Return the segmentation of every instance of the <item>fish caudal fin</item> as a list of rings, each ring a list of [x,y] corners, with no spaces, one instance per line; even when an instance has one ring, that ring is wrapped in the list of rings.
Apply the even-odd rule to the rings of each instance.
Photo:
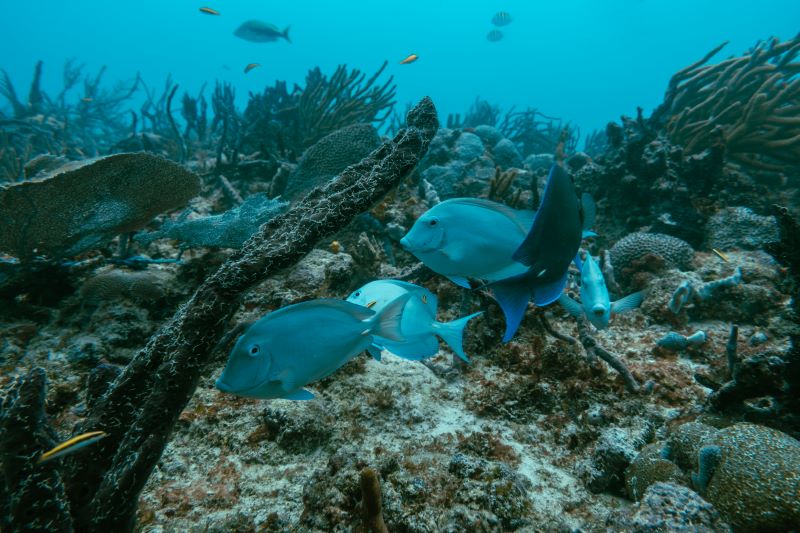
[[[497,301],[504,313],[506,322],[506,330],[503,338],[503,342],[509,342],[516,332],[527,309],[527,306],[531,296],[530,282],[527,275],[524,274],[489,284],[493,292],[495,300]]]
[[[290,26],[287,26],[284,30],[281,35],[287,42],[292,43],[291,38],[290,40],[289,34]]]
[[[402,314],[406,304],[414,295],[410,292],[400,296],[392,301],[377,314],[368,321],[371,325],[368,331],[372,334],[394,341],[401,342],[405,340],[401,330],[401,324]]]
[[[612,303],[611,312],[617,314],[621,314],[632,310],[640,306],[644,297],[644,291],[640,291],[631,294]]]
[[[558,300],[562,294],[567,282],[568,274],[566,271],[561,279],[557,281],[536,286],[533,292],[533,299],[535,304],[540,307],[548,305]]]
[[[434,331],[453,351],[457,356],[469,364],[469,359],[465,354],[463,350],[463,332],[469,320],[482,314],[482,312],[478,312],[446,323],[434,323]]]

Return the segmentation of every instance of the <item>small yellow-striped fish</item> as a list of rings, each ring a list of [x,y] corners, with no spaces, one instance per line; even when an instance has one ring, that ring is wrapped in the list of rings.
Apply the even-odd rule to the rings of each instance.
[[[418,60],[419,56],[416,54],[411,54],[401,61],[400,60],[400,64],[409,64],[414,62]]]
[[[256,68],[262,66],[258,63],[250,63],[249,65],[248,63],[244,69],[244,73],[246,74],[252,70]]]
[[[726,262],[729,262],[729,258],[727,255],[720,251],[714,248],[712,248],[713,253],[714,253],[719,257]]]
[[[52,449],[42,454],[37,461],[40,464],[75,452],[84,447],[92,444],[107,436],[106,432],[100,431],[94,431],[81,434],[66,441],[61,443]]]
[[[200,12],[205,14],[219,16],[221,12],[219,12],[214,9],[207,7],[203,7],[199,8]]]

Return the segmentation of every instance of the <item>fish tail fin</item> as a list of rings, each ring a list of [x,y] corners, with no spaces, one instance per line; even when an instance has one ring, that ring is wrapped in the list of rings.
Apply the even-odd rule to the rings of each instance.
[[[281,34],[284,39],[288,41],[286,42],[292,43],[291,38],[290,40],[289,34],[290,26],[287,26]]]
[[[527,306],[531,296],[531,283],[527,275],[523,275],[515,276],[492,283],[488,286],[493,290],[494,297],[502,309],[505,316],[506,326],[503,342],[507,342],[512,339],[518,328],[527,309]]]
[[[542,307],[552,303],[559,299],[562,294],[567,282],[568,272],[565,272],[561,279],[550,283],[539,285],[534,288],[533,295],[534,302],[537,306]]]
[[[393,341],[402,342],[406,340],[401,330],[401,324],[402,314],[406,304],[410,300],[413,295],[409,292],[395,299],[369,320],[372,325],[369,331],[372,335],[380,336]]]
[[[478,312],[446,323],[436,323],[435,332],[453,351],[461,359],[468,363],[470,362],[463,350],[463,332],[468,322],[472,319],[482,314],[482,312]]]

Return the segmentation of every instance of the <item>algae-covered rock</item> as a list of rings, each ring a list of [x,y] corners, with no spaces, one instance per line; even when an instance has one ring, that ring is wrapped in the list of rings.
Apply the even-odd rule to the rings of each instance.
[[[747,423],[742,423],[720,430],[716,439],[720,449],[719,462],[711,474],[704,496],[738,529],[750,531],[777,530],[787,530],[800,524],[800,442],[775,429]]]
[[[72,256],[102,244],[119,234],[133,231],[142,227],[158,214],[181,207],[199,193],[200,182],[198,176],[179,165],[163,158],[146,153],[125,153],[71,163],[36,178],[0,188],[0,251],[7,252],[25,262],[37,256],[59,258]]]
[[[691,471],[696,469],[697,459],[700,449],[707,445],[714,444],[715,440],[715,436],[718,430],[711,426],[698,422],[688,422],[677,427],[670,434],[667,441],[670,459],[683,469],[687,471]]]
[[[658,482],[649,487],[640,501],[630,514],[614,525],[614,530],[636,533],[666,532],[705,533],[727,533],[731,531],[730,527],[721,519],[720,514],[712,505],[690,489],[680,484]]]
[[[642,498],[648,488],[655,483],[666,482],[689,486],[689,478],[676,464],[664,458],[662,452],[663,448],[660,444],[654,443],[646,446],[628,467],[625,472],[626,491],[630,498],[636,500]]]

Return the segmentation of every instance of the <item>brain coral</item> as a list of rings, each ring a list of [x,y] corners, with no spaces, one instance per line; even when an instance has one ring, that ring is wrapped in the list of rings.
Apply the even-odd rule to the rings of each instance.
[[[157,214],[183,206],[199,192],[200,182],[198,176],[179,165],[160,157],[145,153],[125,153],[67,164],[43,176],[0,188],[0,250],[12,254],[24,262],[39,256],[58,258],[75,255],[107,241],[119,234],[136,230],[146,224]]]
[[[800,524],[800,442],[777,430],[752,424],[742,423],[720,430],[716,439],[721,449],[719,463],[713,471],[704,496],[736,527],[746,530],[787,530]]]
[[[338,174],[347,167],[360,161],[380,145],[380,139],[376,130],[371,124],[355,124],[332,132],[307,149],[302,156],[294,173],[289,179],[283,197],[290,199],[297,199],[318,185]]]
[[[665,234],[651,233],[632,233],[619,240],[610,250],[612,265],[616,273],[623,273],[632,266],[632,264],[648,255],[653,255],[661,258],[665,263],[667,267],[685,269],[689,267],[694,255],[694,249],[685,241]]]

